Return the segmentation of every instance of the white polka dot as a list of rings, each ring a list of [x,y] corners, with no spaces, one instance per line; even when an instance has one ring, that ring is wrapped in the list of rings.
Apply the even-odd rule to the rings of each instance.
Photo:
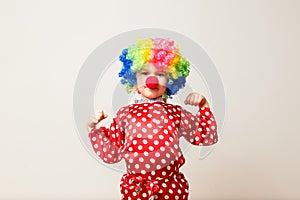
[[[128,148],[129,151],[133,151],[133,148],[131,147]]]
[[[167,141],[165,141],[165,145],[168,146],[171,144]]]
[[[94,148],[98,148],[98,144],[94,144]]]
[[[135,168],[138,169],[139,168],[139,164],[135,164]]]
[[[168,134],[168,130],[165,129],[164,132],[166,134]]]
[[[149,142],[145,139],[143,139],[143,144],[147,144]]]
[[[155,155],[156,157],[160,157],[160,153],[158,152],[156,152]]]
[[[151,167],[149,166],[151,165],[147,164],[144,166],[148,169]]]
[[[148,156],[149,154],[146,150],[144,153],[145,156]]]
[[[161,151],[165,151],[165,147],[161,146],[160,149]]]
[[[142,138],[142,134],[140,133],[138,134],[137,135],[138,138]]]
[[[163,159],[160,161],[164,164],[166,164],[166,160],[164,159]]]
[[[158,145],[159,143],[158,139],[157,141],[156,139],[154,142],[155,145]]]
[[[153,135],[148,134],[150,135],[146,136],[150,139],[153,139]]]
[[[133,163],[133,159],[131,158],[127,161],[129,161],[129,163]]]
[[[195,141],[199,141],[200,138],[197,136],[195,137]]]
[[[138,127],[142,126],[141,125],[141,123],[139,122],[135,125]]]
[[[148,196],[146,195],[148,194],[144,193],[142,195],[144,198]]]
[[[162,166],[158,165],[156,167],[158,170],[162,168],[160,167]]]
[[[141,113],[137,113],[137,115],[139,118],[142,114]]]
[[[132,118],[132,122],[135,122],[136,120],[136,118]]]
[[[137,144],[137,140],[133,140],[132,142],[135,146]]]
[[[167,187],[166,183],[162,183],[162,185],[165,189]]]
[[[163,140],[164,138],[164,136],[163,135],[159,135],[159,139]]]
[[[173,194],[173,190],[171,189],[169,189],[169,193],[172,194]]]
[[[157,129],[153,129],[153,133],[155,134],[159,132],[158,131]]]
[[[148,123],[147,126],[148,128],[152,128],[152,124],[150,123]]]
[[[211,126],[211,129],[214,130],[215,130],[215,126]]]
[[[96,137],[94,137],[93,136],[92,141],[96,141]]]
[[[155,159],[153,158],[151,158],[150,161],[151,163],[155,163]]]
[[[149,146],[148,148],[151,152],[152,150],[153,152],[154,148],[153,146]]]
[[[143,148],[142,144],[141,146],[140,144],[138,147],[138,150],[142,150]]]
[[[147,129],[146,128],[142,128],[142,132],[146,133],[147,131]]]
[[[202,132],[202,128],[198,128],[198,131],[201,132]]]
[[[164,196],[165,199],[169,199],[169,196],[167,195]]]

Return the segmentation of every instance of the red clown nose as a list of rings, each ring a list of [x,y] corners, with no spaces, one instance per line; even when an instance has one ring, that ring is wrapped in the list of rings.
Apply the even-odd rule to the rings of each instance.
[[[155,89],[158,88],[158,81],[157,77],[153,76],[149,76],[146,80],[146,86],[151,89]]]

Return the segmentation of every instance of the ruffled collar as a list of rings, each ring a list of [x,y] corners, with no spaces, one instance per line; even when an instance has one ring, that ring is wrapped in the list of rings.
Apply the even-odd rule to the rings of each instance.
[[[149,98],[139,97],[141,98],[136,98],[134,101],[134,103],[144,103],[159,102],[166,102],[166,99],[161,97],[151,99]]]

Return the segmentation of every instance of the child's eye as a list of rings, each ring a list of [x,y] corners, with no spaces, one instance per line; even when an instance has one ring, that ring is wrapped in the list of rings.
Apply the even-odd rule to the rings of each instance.
[[[158,76],[163,77],[166,75],[163,73],[159,73]]]
[[[148,72],[141,72],[142,75],[148,75]]]

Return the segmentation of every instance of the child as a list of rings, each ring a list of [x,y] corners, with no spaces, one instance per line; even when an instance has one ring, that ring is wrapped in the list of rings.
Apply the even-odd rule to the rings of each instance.
[[[141,98],[135,100],[134,104],[124,106],[118,111],[109,128],[104,127],[96,128],[97,123],[108,117],[103,111],[97,111],[95,115],[91,117],[88,123],[89,137],[94,150],[105,163],[115,163],[124,158],[128,172],[122,176],[120,187],[123,200],[178,199],[188,199],[188,183],[184,176],[178,169],[186,162],[179,146],[179,138],[183,137],[192,144],[205,146],[214,144],[218,141],[216,122],[205,97],[198,93],[190,93],[183,103],[199,107],[199,110],[195,116],[180,106],[167,103],[166,99],[177,93],[185,84],[186,78],[189,74],[189,63],[179,54],[179,50],[170,39],[152,38],[141,40],[123,51],[120,60],[123,64],[120,74],[122,84],[126,86],[128,92],[137,92]]]

